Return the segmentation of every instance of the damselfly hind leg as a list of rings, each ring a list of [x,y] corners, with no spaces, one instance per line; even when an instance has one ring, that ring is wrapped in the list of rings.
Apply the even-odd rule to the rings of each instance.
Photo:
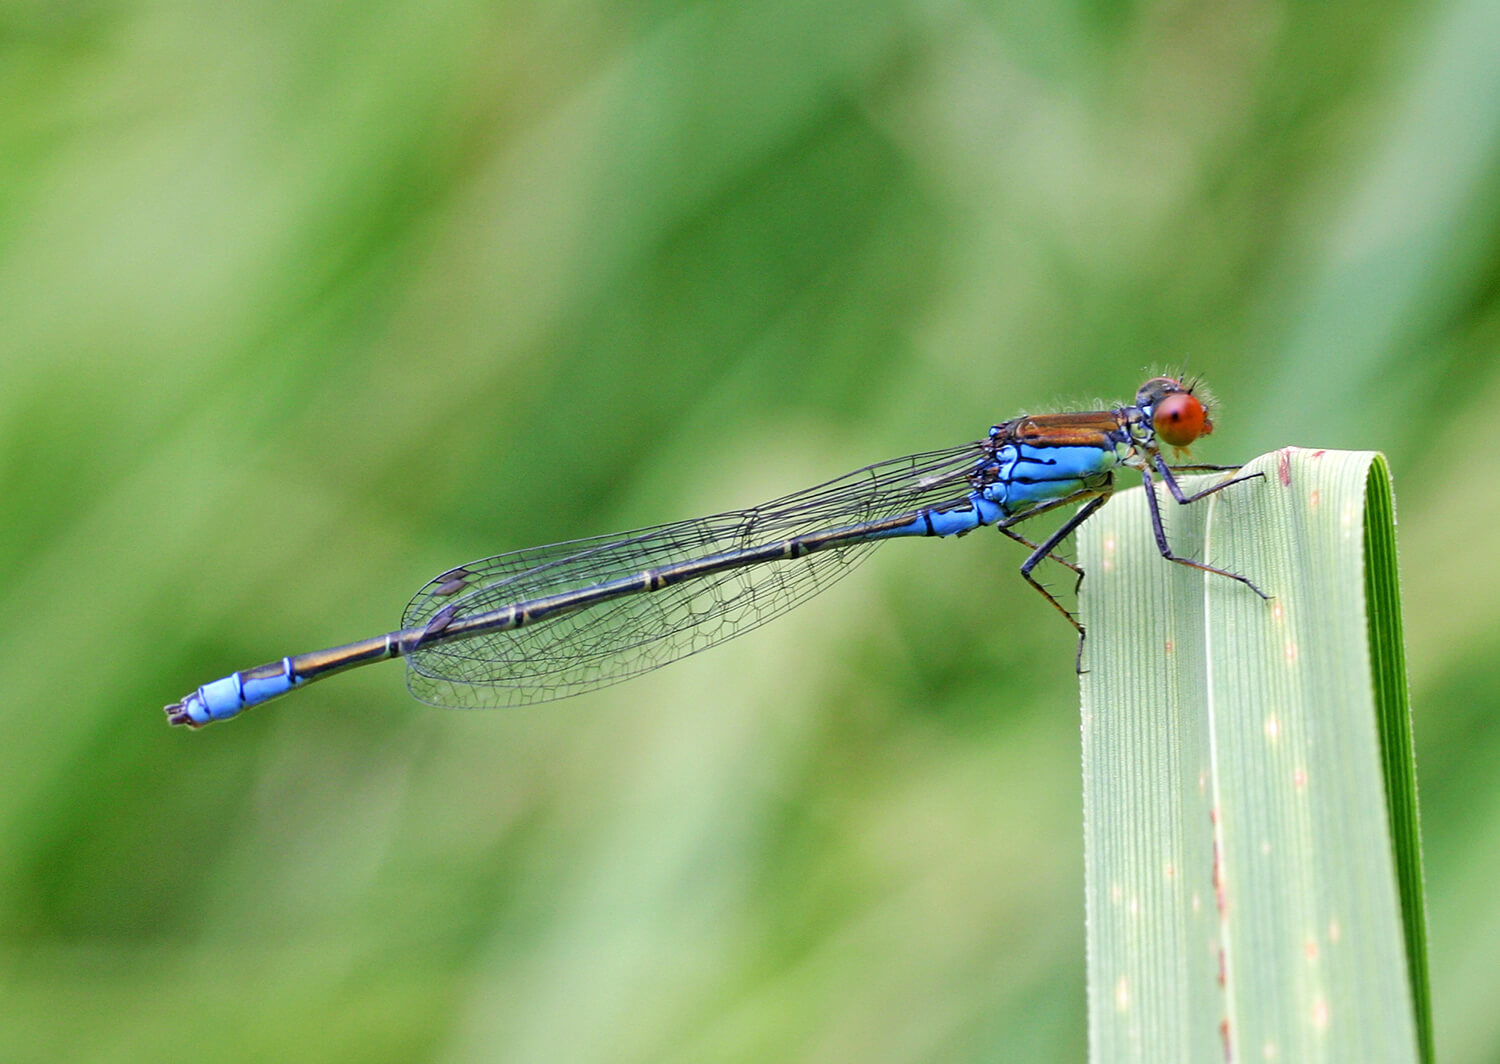
[[[997,526],[999,531],[1031,551],[1035,551],[1039,548],[1037,544],[1006,526]],[[1078,576],[1080,586],[1083,574],[1083,570],[1079,566],[1062,555],[1054,552],[1048,555],[1053,561],[1071,570]]]
[[[1085,573],[1081,567],[1055,552],[1060,543],[1103,505],[1108,496],[1094,496],[1039,545],[1005,525],[996,525],[997,529],[1008,537],[1028,548],[1031,552],[1019,568],[1023,578],[1066,618],[1078,633],[1079,640],[1075,658],[1075,671],[1082,673],[1081,663],[1086,630],[1072,611],[1068,610],[1045,586],[1033,577],[1032,572],[1044,560],[1049,558],[1076,573],[1074,593],[1078,592],[1082,585]]]
[[[1033,570],[1045,559],[1053,554],[1058,545],[1103,505],[1107,496],[1095,496],[1065,521],[1057,530],[1036,546],[1020,567],[1020,572],[1024,579],[1067,619],[1079,634],[1080,640],[1079,648],[1075,661],[1075,667],[1081,667],[1082,642],[1085,634],[1085,629],[1075,615],[1064,606],[1053,594],[1032,575]],[[999,526],[1001,531],[1015,539],[1026,541],[1003,526]],[[1078,573],[1080,587],[1083,575],[1082,570],[1070,563],[1064,563]]]

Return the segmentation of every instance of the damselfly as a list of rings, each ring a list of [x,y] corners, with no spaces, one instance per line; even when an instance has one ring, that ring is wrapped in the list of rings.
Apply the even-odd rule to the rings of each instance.
[[[883,540],[916,536],[959,536],[989,524],[1030,550],[1019,571],[1078,631],[1082,653],[1083,626],[1032,574],[1049,555],[1082,576],[1079,568],[1053,554],[1061,542],[1104,504],[1116,488],[1116,471],[1133,470],[1144,482],[1157,545],[1166,560],[1238,581],[1263,598],[1268,596],[1244,576],[1173,554],[1165,534],[1153,477],[1159,477],[1177,503],[1186,504],[1252,477],[1228,478],[1189,496],[1176,481],[1173,468],[1165,459],[1160,447],[1184,448],[1213,429],[1206,399],[1195,383],[1157,376],[1141,386],[1133,404],[1107,410],[1022,416],[995,426],[978,442],[879,463],[758,507],[617,534],[510,552],[452,569],[431,580],[408,604],[399,630],[344,646],[289,657],[213,681],[165,709],[170,723],[203,726],[342,670],[390,658],[406,658],[409,690],[424,703],[459,708],[517,705],[564,698],[635,677],[755,628],[831,585]],[[1036,544],[1012,528],[1022,521],[1070,504],[1082,504],[1050,535]]]

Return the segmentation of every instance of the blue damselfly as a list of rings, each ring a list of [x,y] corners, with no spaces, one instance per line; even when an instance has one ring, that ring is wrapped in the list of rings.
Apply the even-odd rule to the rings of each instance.
[[[616,534],[515,551],[453,568],[430,581],[408,604],[399,630],[344,646],[289,657],[213,681],[165,709],[171,723],[200,727],[342,670],[391,658],[406,658],[410,692],[425,703],[460,708],[517,705],[564,698],[640,675],[757,627],[831,585],[878,544],[891,538],[955,536],[989,524],[1029,549],[1020,574],[1078,629],[1082,654],[1083,626],[1033,575],[1033,570],[1116,491],[1116,471],[1136,472],[1145,484],[1157,543],[1164,559],[1238,581],[1265,598],[1247,577],[1172,554],[1162,523],[1154,477],[1183,505],[1250,478],[1234,476],[1189,496],[1173,476],[1173,468],[1160,452],[1163,445],[1182,449],[1213,430],[1206,399],[1195,383],[1157,376],[1141,386],[1133,404],[1106,410],[1021,416],[993,427],[982,441],[882,462],[757,507]],[[1039,544],[1013,530],[1023,520],[1072,504],[1082,504]]]

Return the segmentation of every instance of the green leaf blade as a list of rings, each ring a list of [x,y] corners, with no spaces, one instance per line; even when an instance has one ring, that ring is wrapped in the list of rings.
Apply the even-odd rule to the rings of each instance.
[[[1094,1060],[1418,1060],[1407,876],[1398,877],[1391,825],[1406,833],[1401,814],[1386,813],[1391,728],[1380,724],[1366,616],[1366,487],[1376,455],[1289,449],[1259,458],[1242,471],[1264,475],[1185,507],[1162,502],[1174,551],[1246,575],[1274,597],[1268,603],[1236,581],[1165,562],[1157,553],[1143,492],[1124,492],[1081,530],[1080,559],[1087,573],[1080,605],[1090,634],[1084,657],[1083,708],[1091,1050]],[[1413,781],[1409,849],[1416,855]]]

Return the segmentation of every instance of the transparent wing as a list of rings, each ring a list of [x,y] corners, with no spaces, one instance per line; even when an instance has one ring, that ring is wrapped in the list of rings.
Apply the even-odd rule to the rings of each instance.
[[[794,559],[779,559],[691,579],[654,591],[631,594],[510,631],[494,631],[418,649],[408,659],[408,686],[415,697],[434,705],[458,708],[500,707],[560,699],[629,679],[758,627],[834,583],[881,541],[857,541]],[[970,477],[985,455],[978,443],[875,464],[758,507],[622,533],[521,550],[466,564],[434,578],[412,599],[403,616],[403,628],[423,627],[441,611],[457,619],[715,554],[822,531],[860,525],[963,500],[971,489]]]

